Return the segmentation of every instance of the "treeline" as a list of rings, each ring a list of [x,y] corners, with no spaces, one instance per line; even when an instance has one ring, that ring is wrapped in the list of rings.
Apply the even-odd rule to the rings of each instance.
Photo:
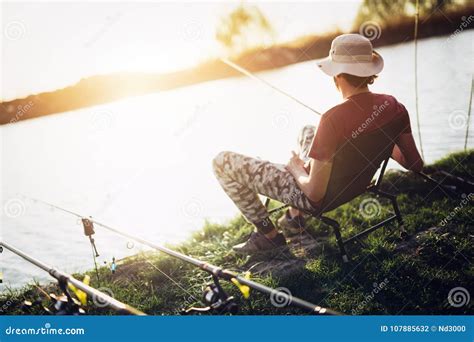
[[[10,101],[0,103],[0,124],[14,123],[18,121],[110,102],[126,97],[166,90],[212,80],[238,76],[237,72],[217,59],[203,63],[193,68],[166,74],[128,73],[114,74],[90,77],[82,80],[75,85],[51,92],[46,92]],[[277,44],[267,48],[254,48],[234,58],[235,62],[251,71],[260,71],[278,68],[291,64],[324,57],[328,53],[332,39],[343,32],[334,32],[323,35],[314,35],[303,37],[294,41],[282,44]],[[454,39],[462,31],[474,28],[474,4],[470,4],[447,11],[433,11],[419,17],[418,38],[448,35],[447,41]],[[383,46],[411,41],[414,36],[414,22],[413,17],[402,17],[389,24],[380,24],[376,21],[370,21],[362,22],[358,27],[354,27],[353,32],[363,34],[372,40],[375,47]]]

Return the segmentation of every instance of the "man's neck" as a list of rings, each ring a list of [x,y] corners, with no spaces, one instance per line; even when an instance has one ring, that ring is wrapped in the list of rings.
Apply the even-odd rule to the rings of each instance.
[[[358,88],[342,89],[341,92],[344,100],[350,97],[358,94],[365,93],[369,92],[368,86],[363,88]]]

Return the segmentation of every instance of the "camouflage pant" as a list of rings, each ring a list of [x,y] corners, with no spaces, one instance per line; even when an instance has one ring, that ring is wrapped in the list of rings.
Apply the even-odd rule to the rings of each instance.
[[[236,205],[247,220],[253,224],[263,221],[269,217],[268,212],[258,196],[260,194],[273,199],[300,209],[314,212],[314,208],[309,200],[303,193],[298,186],[294,177],[286,170],[285,165],[277,164],[226,151],[218,154],[213,161],[213,166],[216,177],[224,190]],[[304,160],[307,156],[312,141],[315,133],[315,126],[305,126],[298,137],[299,155]]]

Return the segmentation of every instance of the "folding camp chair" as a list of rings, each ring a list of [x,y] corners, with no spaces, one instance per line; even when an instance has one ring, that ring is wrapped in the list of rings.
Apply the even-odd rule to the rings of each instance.
[[[400,131],[397,123],[392,123],[372,132],[359,135],[347,140],[345,144],[339,148],[333,159],[333,165],[325,197],[317,211],[313,212],[305,212],[333,228],[336,239],[343,261],[348,263],[349,259],[345,246],[350,243],[356,241],[397,219],[400,231],[404,233],[403,220],[395,195],[379,190],[389,160],[395,144],[396,134]],[[345,240],[342,239],[339,223],[335,220],[322,215],[367,192],[389,199],[393,207],[393,214],[384,220]],[[269,211],[270,214],[289,206],[283,205]],[[379,169],[380,171],[375,181],[371,182]],[[268,206],[270,198],[264,203]]]

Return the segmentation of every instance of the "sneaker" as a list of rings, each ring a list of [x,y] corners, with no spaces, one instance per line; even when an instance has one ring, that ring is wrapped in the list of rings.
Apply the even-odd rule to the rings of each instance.
[[[243,255],[260,254],[278,254],[282,252],[288,248],[284,235],[280,233],[272,239],[265,237],[265,235],[258,232],[253,232],[247,241],[243,243],[236,245],[232,248],[235,253]]]
[[[305,233],[305,220],[303,216],[299,215],[292,218],[287,210],[286,212],[277,222],[278,227],[284,232],[287,237],[291,237],[297,235]]]

